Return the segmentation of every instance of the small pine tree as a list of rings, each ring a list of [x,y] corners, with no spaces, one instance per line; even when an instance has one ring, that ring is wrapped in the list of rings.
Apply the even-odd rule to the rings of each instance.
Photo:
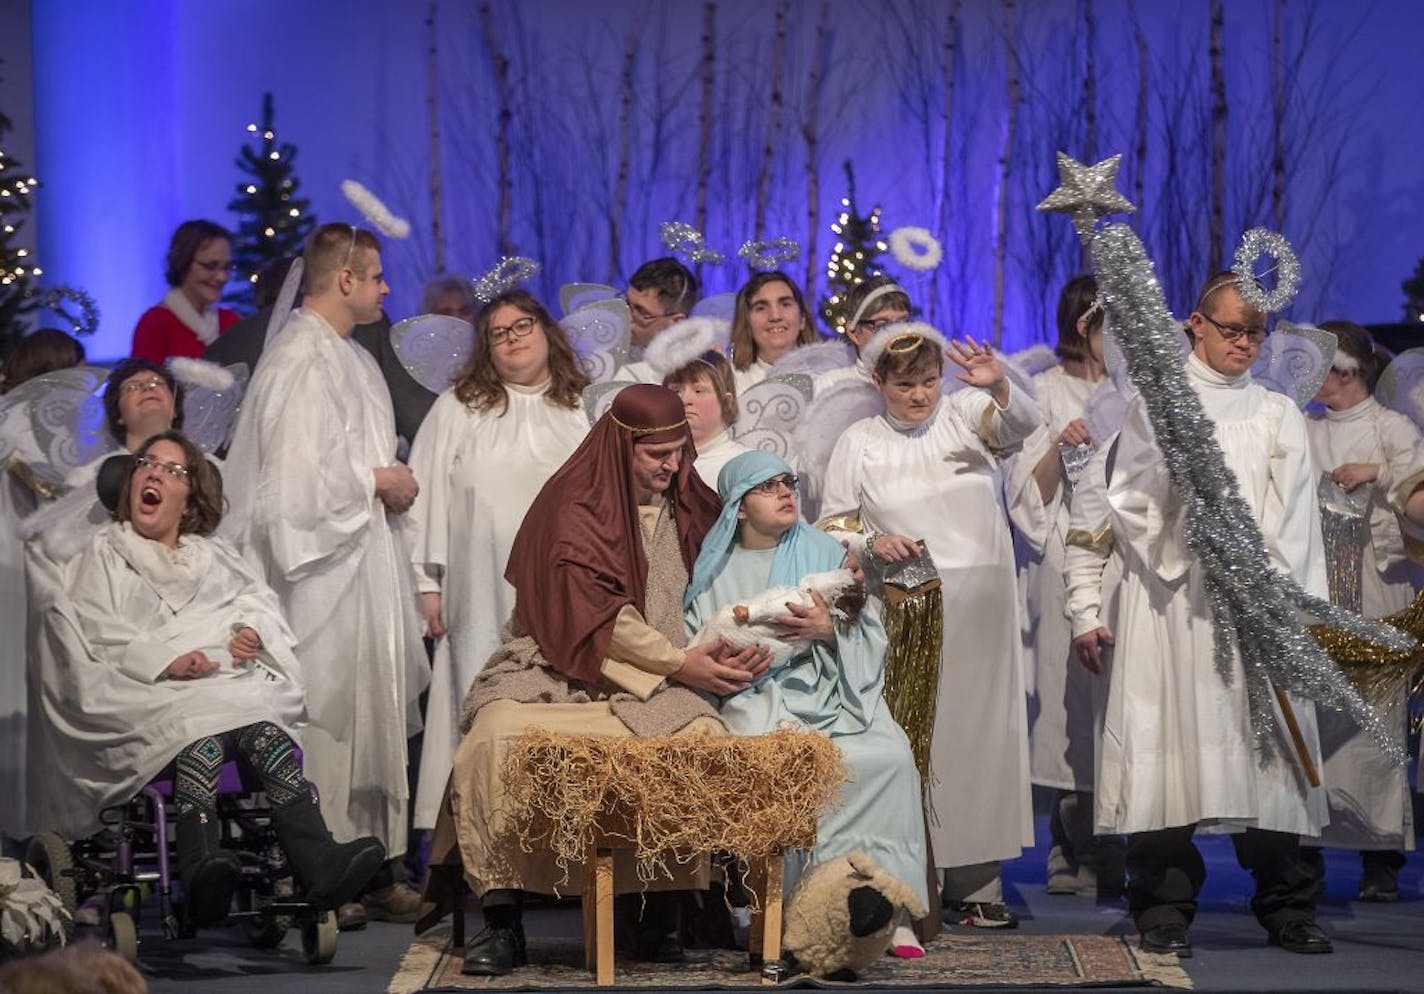
[[[309,201],[297,195],[300,184],[294,172],[295,147],[289,143],[279,143],[273,124],[273,99],[270,92],[263,97],[262,124],[248,124],[247,131],[257,136],[255,142],[242,146],[236,164],[245,177],[237,183],[237,196],[227,204],[239,217],[232,258],[236,269],[233,286],[225,298],[226,302],[249,308],[253,306],[253,285],[259,273],[269,264],[278,259],[299,254],[304,241],[317,224],[309,210]]]
[[[1404,319],[1406,323],[1424,323],[1424,258],[1421,258],[1412,276],[1401,284],[1406,297],[1404,308],[1405,312]]]
[[[819,303],[820,316],[826,327],[837,333],[844,334],[844,323],[848,316],[842,313],[842,301],[850,287],[884,271],[878,260],[888,247],[882,236],[880,221],[881,207],[874,206],[868,215],[860,215],[856,204],[853,165],[849,159],[844,164],[847,182],[847,195],[842,199],[837,221],[830,227],[837,240],[827,264],[828,291]]]
[[[4,359],[24,334],[25,317],[38,306],[34,294],[34,279],[42,274],[30,250],[19,244],[19,234],[32,208],[32,196],[39,184],[6,150],[3,137],[13,128],[11,120],[0,112],[0,360]]]

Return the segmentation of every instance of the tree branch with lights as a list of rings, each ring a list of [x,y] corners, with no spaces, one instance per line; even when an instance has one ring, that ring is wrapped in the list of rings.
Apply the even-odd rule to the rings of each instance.
[[[881,229],[881,208],[877,205],[866,215],[859,214],[855,198],[855,178],[852,164],[848,159],[844,165],[847,181],[847,194],[842,199],[836,222],[830,227],[837,240],[827,263],[827,295],[820,300],[819,309],[823,323],[834,331],[844,334],[842,306],[847,291],[853,286],[884,271],[877,261],[888,248]]]

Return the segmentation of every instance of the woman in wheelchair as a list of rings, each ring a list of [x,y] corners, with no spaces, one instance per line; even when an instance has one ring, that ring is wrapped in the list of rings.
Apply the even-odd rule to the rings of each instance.
[[[238,858],[221,846],[215,796],[219,772],[229,756],[241,757],[259,777],[271,805],[273,828],[309,904],[324,911],[351,900],[384,861],[384,847],[373,837],[338,845],[332,838],[302,774],[293,734],[305,717],[299,664],[290,651],[294,640],[270,591],[227,544],[211,537],[222,514],[222,478],[197,447],[178,432],[156,434],[138,448],[112,522],[66,567],[61,589],[44,591],[37,661],[31,675],[33,715],[39,704],[44,761],[32,767],[32,795],[39,791],[35,822],[74,839],[93,833],[102,809],[126,802],[172,764],[177,818],[177,859],[188,921],[193,927],[223,919],[242,875]]]

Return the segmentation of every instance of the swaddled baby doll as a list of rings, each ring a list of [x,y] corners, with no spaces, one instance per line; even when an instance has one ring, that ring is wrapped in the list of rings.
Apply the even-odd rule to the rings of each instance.
[[[772,653],[771,668],[783,665],[803,646],[782,639],[783,629],[774,619],[788,615],[788,602],[803,607],[813,607],[812,592],[817,593],[826,602],[835,618],[845,620],[857,616],[865,601],[864,588],[849,568],[804,575],[796,586],[780,586],[769,588],[748,602],[724,606],[688,644],[699,645],[717,638],[738,649],[760,644]]]

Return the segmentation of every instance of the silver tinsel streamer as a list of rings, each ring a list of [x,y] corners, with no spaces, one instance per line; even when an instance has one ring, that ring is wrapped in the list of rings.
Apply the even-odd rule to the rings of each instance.
[[[801,250],[799,243],[789,237],[783,236],[768,241],[756,240],[748,240],[739,249],[737,254],[748,263],[751,268],[760,271],[777,270],[782,264],[799,258]]]
[[[1243,301],[1262,312],[1273,313],[1283,310],[1297,296],[1301,278],[1301,269],[1298,259],[1288,241],[1280,234],[1258,226],[1245,232],[1235,255],[1232,270],[1237,275],[1237,286]],[[1266,274],[1275,273],[1276,281],[1274,290],[1265,290],[1255,272],[1254,265],[1261,255],[1268,255],[1276,263]]]
[[[475,295],[482,303],[487,303],[499,295],[533,278],[540,270],[540,264],[531,258],[517,257],[502,257],[496,265],[484,274],[472,280]]]
[[[724,254],[707,245],[704,235],[691,225],[680,221],[665,221],[660,224],[659,231],[661,240],[668,249],[683,256],[692,263],[717,265],[724,261]]]
[[[1223,680],[1231,683],[1234,656],[1240,651],[1253,729],[1263,764],[1275,753],[1274,686],[1347,713],[1395,763],[1404,764],[1406,757],[1395,741],[1397,730],[1381,721],[1298,618],[1297,608],[1338,629],[1402,652],[1415,647],[1412,639],[1390,626],[1363,618],[1310,594],[1271,564],[1262,535],[1215,440],[1213,425],[1187,380],[1176,341],[1180,326],[1171,315],[1144,246],[1128,226],[1115,223],[1092,236],[1092,257],[1114,332],[1143,401],[1173,486],[1186,508],[1185,538],[1202,568],[1204,588],[1213,613],[1216,663]]]
[[[97,326],[100,316],[100,312],[93,298],[86,292],[65,286],[40,291],[36,294],[38,306],[57,314],[70,324],[75,335],[82,336],[91,334]],[[76,305],[77,311],[64,307],[65,302]]]

